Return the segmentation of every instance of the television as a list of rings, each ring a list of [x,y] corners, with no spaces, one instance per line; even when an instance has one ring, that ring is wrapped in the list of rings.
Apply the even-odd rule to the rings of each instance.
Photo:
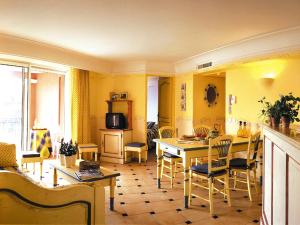
[[[106,128],[109,129],[125,129],[126,127],[126,121],[125,117],[123,113],[106,113]]]

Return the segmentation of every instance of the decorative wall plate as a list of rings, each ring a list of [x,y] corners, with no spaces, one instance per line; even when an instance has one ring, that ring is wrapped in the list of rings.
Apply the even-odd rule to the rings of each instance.
[[[218,94],[216,86],[212,84],[208,84],[206,88],[205,87],[204,99],[207,103],[209,108],[210,107],[211,107],[217,104],[217,100],[219,96],[219,92]]]

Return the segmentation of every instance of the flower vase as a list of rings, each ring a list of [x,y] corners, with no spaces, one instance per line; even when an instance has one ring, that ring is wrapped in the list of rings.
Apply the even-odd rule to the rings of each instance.
[[[65,165],[68,169],[69,168],[73,166],[75,166],[76,160],[76,155],[72,155],[70,156],[65,156]]]
[[[59,154],[60,163],[63,167],[65,164],[65,155],[63,154]]]

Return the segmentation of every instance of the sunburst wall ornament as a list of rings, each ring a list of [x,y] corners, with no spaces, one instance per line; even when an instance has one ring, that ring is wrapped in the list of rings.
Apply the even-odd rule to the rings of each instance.
[[[217,104],[217,100],[219,96],[219,94],[215,85],[211,84],[208,84],[206,88],[205,87],[204,99],[207,103],[209,108],[210,107],[211,107]]]

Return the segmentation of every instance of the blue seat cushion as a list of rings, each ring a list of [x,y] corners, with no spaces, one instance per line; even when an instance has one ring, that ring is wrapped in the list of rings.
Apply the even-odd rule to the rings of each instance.
[[[167,152],[166,151],[163,155],[164,157],[171,158],[181,158],[178,156],[174,155]]]
[[[23,158],[27,158],[40,157],[40,153],[33,151],[25,151],[27,152],[23,152],[22,155]]]
[[[255,163],[251,163],[249,167],[247,165],[247,159],[243,158],[233,158],[235,159],[231,159],[230,162],[230,169],[243,169],[245,170],[253,168],[255,165]]]
[[[198,174],[205,175],[209,176],[207,177],[211,177],[220,176],[226,174],[227,171],[225,169],[223,170],[215,171],[211,172],[211,174],[208,173],[208,164],[203,164],[199,165],[195,165],[191,167],[192,172],[194,172]]]
[[[126,144],[126,146],[131,147],[141,147],[145,146],[145,143],[137,142],[134,142]]]

